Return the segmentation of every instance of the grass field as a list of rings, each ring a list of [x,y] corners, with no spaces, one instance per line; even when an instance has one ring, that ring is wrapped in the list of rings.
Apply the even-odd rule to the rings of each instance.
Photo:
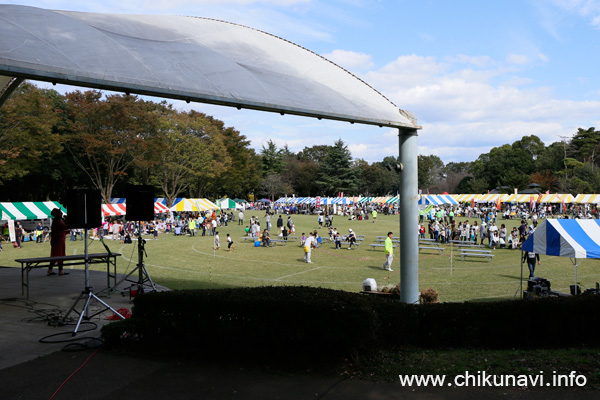
[[[256,247],[249,241],[243,243],[244,227],[234,222],[227,227],[219,227],[222,249],[213,251],[213,236],[177,237],[162,233],[157,241],[146,235],[146,267],[153,281],[172,289],[283,285],[303,285],[338,289],[354,292],[360,291],[364,278],[374,278],[380,286],[399,283],[400,256],[397,248],[392,273],[386,272],[381,267],[384,261],[383,249],[370,250],[369,243],[375,243],[376,236],[385,236],[389,230],[398,235],[398,217],[379,214],[376,223],[372,221],[350,221],[336,215],[333,225],[344,235],[350,227],[359,235],[365,235],[365,240],[358,250],[335,250],[334,245],[327,241],[312,253],[313,264],[303,263],[303,250],[296,241],[284,246],[279,245],[271,248]],[[460,257],[451,257],[451,249],[448,244],[442,255],[430,253],[425,250],[419,254],[419,289],[431,288],[438,290],[442,302],[476,300],[511,299],[518,295],[520,284],[520,251],[497,249],[491,262],[480,259],[460,261]],[[541,263],[536,270],[536,275],[549,279],[553,290],[569,293],[569,285],[574,284],[574,266],[568,258],[542,256]],[[0,265],[20,267],[13,259],[50,255],[50,243],[39,244],[26,242],[21,249],[14,249],[8,242],[0,254]],[[109,250],[123,254],[118,260],[118,273],[126,273],[137,265],[137,243],[122,245],[118,241],[106,240]],[[584,260],[578,268],[578,280],[583,288],[595,286],[596,281],[600,281],[599,260]],[[293,215],[298,236],[318,228],[316,216]],[[83,241],[70,242],[67,237],[67,254],[82,254],[84,250]],[[89,243],[89,253],[105,252],[104,248],[98,239]],[[235,243],[235,251],[227,252],[226,233],[231,235]],[[264,227],[264,212],[247,211],[246,222],[253,215],[258,215]],[[498,221],[506,223],[509,231],[520,221]],[[320,234],[327,236],[327,230],[322,228]],[[524,277],[529,274],[524,265]],[[272,218],[274,226],[277,218]]]

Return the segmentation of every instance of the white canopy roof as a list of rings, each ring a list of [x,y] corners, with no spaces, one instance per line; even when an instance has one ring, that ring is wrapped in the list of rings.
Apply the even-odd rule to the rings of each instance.
[[[230,23],[202,18],[174,16],[108,14],[56,11],[16,5],[0,5],[0,87],[9,81],[5,77],[17,77],[223,105],[385,126],[419,128],[413,114],[401,110],[381,94],[353,75],[322,57],[288,41],[261,31]]]

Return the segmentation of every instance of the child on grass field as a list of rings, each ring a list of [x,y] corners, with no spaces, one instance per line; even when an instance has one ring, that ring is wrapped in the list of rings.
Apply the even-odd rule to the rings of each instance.
[[[232,239],[229,233],[227,235],[227,239],[229,252],[231,252],[234,248]]]
[[[215,231],[214,241],[215,245],[215,250],[219,250],[220,248],[220,243],[219,232],[217,231]]]

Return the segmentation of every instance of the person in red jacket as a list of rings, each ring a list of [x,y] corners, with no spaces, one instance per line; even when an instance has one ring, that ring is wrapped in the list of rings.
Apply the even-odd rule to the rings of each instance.
[[[50,237],[51,251],[50,257],[61,256],[66,256],[66,246],[65,241],[67,233],[70,231],[66,223],[63,218],[63,214],[61,210],[57,208],[52,210],[51,214],[54,218],[51,227]],[[53,270],[53,266],[58,265],[58,275],[68,275],[69,273],[63,271],[63,261],[53,262],[50,263],[50,265],[46,275],[57,275]]]

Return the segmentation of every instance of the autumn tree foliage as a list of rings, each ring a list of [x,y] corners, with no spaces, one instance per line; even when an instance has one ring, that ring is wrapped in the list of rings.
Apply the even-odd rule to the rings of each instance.
[[[144,155],[148,146],[146,141],[158,127],[159,117],[155,110],[154,104],[129,95],[108,95],[105,99],[100,91],[91,90],[83,92],[79,91],[71,92],[65,95],[69,123],[68,128],[69,132],[68,147],[77,165],[85,172],[93,186],[100,189],[104,202],[109,202],[114,188],[119,180],[127,176],[130,169],[145,162]]]

